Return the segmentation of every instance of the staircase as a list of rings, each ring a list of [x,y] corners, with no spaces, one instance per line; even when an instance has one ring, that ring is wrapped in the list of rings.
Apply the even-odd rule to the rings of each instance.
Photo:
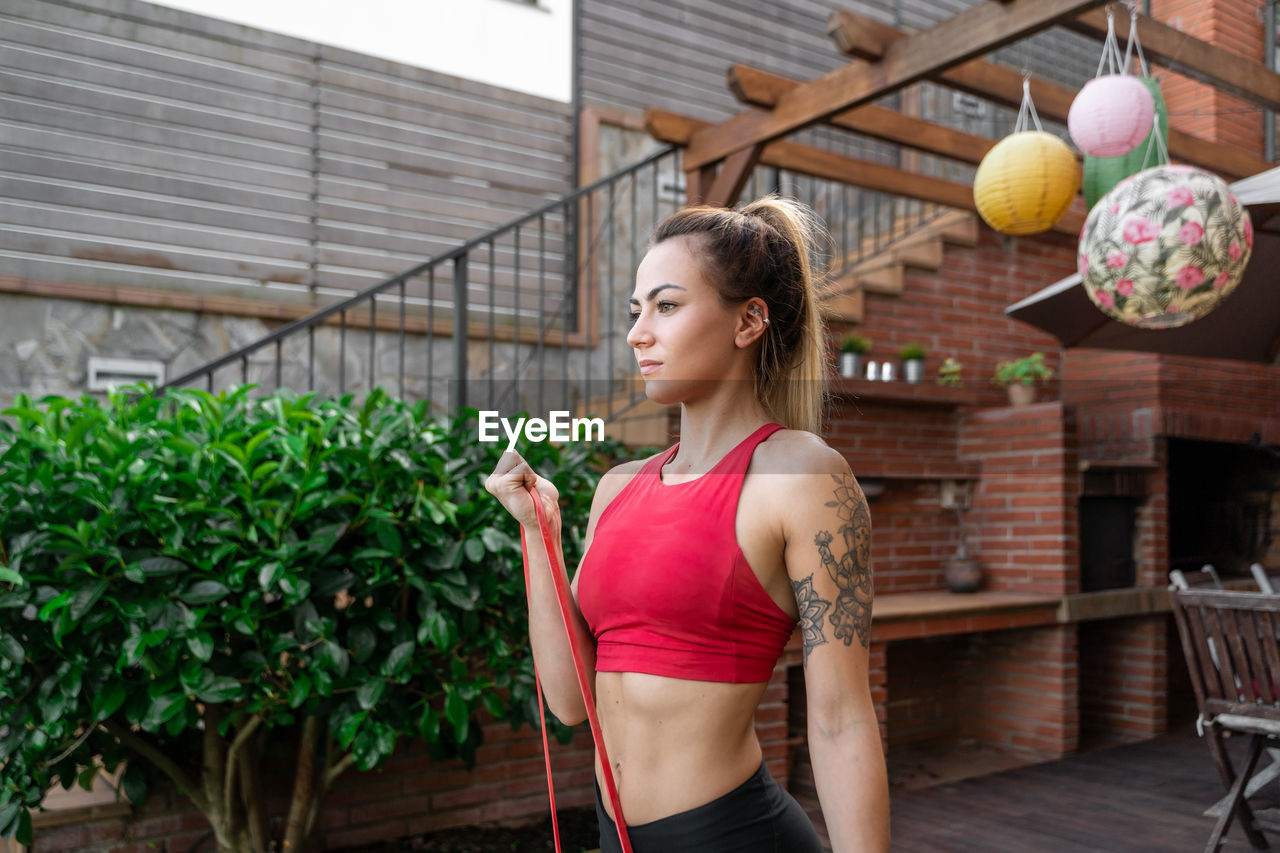
[[[378,385],[403,397],[426,398],[440,412],[456,412],[468,406],[502,413],[568,411],[577,416],[600,416],[616,425],[611,431],[633,444],[666,444],[669,412],[646,401],[625,338],[632,277],[656,224],[683,205],[678,149],[668,146],[627,167],[314,313],[169,382],[166,387],[202,387],[211,392],[250,381],[266,392],[282,387],[328,394],[365,393]],[[826,304],[836,322],[855,323],[862,319],[864,293],[899,293],[905,267],[938,268],[944,242],[976,243],[976,224],[971,215],[764,168],[748,192],[777,191],[800,198],[826,217],[835,249],[837,275]]]
[[[865,294],[872,293],[893,296],[901,295],[907,268],[935,272],[942,264],[946,245],[976,246],[978,239],[977,215],[967,211],[945,209],[940,213],[898,235],[876,251],[864,252],[844,258],[830,282],[824,303],[831,323],[857,324],[862,322],[865,309]]]

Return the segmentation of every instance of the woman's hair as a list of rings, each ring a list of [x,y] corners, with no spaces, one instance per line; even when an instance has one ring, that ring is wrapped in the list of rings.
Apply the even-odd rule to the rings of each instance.
[[[772,418],[787,427],[820,433],[823,392],[825,330],[819,306],[812,257],[828,237],[817,215],[801,202],[770,195],[736,210],[710,207],[691,207],[671,215],[658,226],[651,242],[655,245],[677,236],[700,240],[695,255],[703,260],[703,271],[727,305],[734,305],[757,296],[768,305],[768,322],[762,339],[755,373],[757,396]]]

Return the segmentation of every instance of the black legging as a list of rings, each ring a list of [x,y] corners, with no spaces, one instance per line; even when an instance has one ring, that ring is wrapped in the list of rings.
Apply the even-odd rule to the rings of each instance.
[[[738,788],[704,805],[648,823],[627,827],[634,853],[824,853],[821,841],[801,807],[772,777],[763,762],[758,771]],[[596,790],[596,808],[600,826],[601,853],[622,853],[614,821],[606,814],[597,783]]]

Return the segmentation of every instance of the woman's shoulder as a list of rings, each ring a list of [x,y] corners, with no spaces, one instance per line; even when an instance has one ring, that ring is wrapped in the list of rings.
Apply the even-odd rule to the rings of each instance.
[[[752,470],[759,473],[813,475],[846,475],[850,473],[848,463],[838,451],[831,447],[820,437],[811,432],[784,428],[773,433],[758,446],[753,457]]]

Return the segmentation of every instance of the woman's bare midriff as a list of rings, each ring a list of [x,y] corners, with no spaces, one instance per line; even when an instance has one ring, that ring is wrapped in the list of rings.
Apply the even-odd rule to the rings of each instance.
[[[598,672],[595,679],[598,711],[627,825],[643,824],[703,805],[737,788],[757,770],[763,757],[754,729],[754,714],[767,685],[691,681],[639,673]],[[598,757],[596,769],[607,813],[613,816]]]

